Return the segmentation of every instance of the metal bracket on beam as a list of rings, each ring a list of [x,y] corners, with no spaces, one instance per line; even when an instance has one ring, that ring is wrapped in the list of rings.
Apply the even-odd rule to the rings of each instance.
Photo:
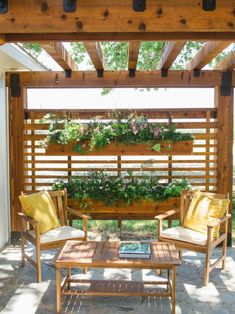
[[[221,96],[231,96],[232,92],[232,71],[228,71],[226,72],[222,72],[221,77],[221,85],[220,90]]]
[[[67,69],[64,71],[65,75],[66,78],[71,78],[72,76],[72,70],[68,69]]]
[[[0,0],[0,14],[3,14],[8,12],[8,0]]]
[[[168,68],[162,68],[161,71],[161,77],[168,77]]]
[[[97,74],[98,79],[99,78],[103,78],[104,70],[102,69],[98,69],[96,70]]]
[[[133,0],[133,10],[137,12],[142,12],[146,10],[146,0]]]
[[[64,0],[63,3],[63,5],[64,11],[69,13],[77,11],[76,10],[76,0]]]
[[[19,97],[21,96],[20,83],[20,78],[19,74],[15,73],[16,74],[10,74],[10,93],[11,97]]]
[[[216,0],[203,0],[202,3],[202,7],[204,11],[214,11],[216,8]]]
[[[130,68],[129,71],[129,77],[135,77],[136,71],[136,69],[134,68]]]
[[[194,77],[200,77],[200,74],[201,70],[196,68],[196,69],[193,70],[193,73]]]

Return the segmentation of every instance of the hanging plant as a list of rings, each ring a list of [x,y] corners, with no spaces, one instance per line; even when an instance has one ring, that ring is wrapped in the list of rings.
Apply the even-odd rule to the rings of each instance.
[[[188,146],[192,151],[192,144],[194,139],[193,135],[189,133],[176,131],[176,127],[175,124],[169,123],[164,124],[150,121],[146,115],[141,115],[139,116],[135,113],[130,113],[127,117],[123,117],[121,113],[117,112],[113,112],[108,117],[109,121],[107,122],[99,117],[95,117],[88,123],[84,123],[84,121],[72,119],[71,115],[68,113],[61,116],[50,113],[45,116],[41,122],[49,124],[49,133],[45,139],[41,142],[42,146],[47,148],[54,144],[59,145],[66,145],[70,144],[69,149],[80,154],[84,154],[103,149],[109,144],[114,143],[125,152],[127,145],[134,145],[143,144],[148,146],[150,151],[159,152],[163,149],[165,153],[170,153],[173,148],[175,143],[186,141]],[[65,151],[62,147],[61,152]],[[180,153],[181,147],[180,147],[178,152]],[[187,143],[191,141],[191,145]]]
[[[69,198],[75,200],[81,201],[82,206],[86,206],[89,204],[89,200],[100,201],[107,205],[116,206],[125,204],[130,205],[137,201],[150,200],[155,202],[168,200],[168,199],[180,196],[182,189],[190,190],[192,188],[185,177],[181,180],[176,180],[166,185],[161,184],[156,176],[151,175],[146,177],[140,178],[134,177],[131,171],[128,172],[128,176],[120,176],[114,177],[104,173],[103,170],[99,172],[94,172],[90,173],[85,177],[74,177],[69,179],[67,183],[60,181],[55,182],[53,186],[53,190],[59,190],[67,188]]]

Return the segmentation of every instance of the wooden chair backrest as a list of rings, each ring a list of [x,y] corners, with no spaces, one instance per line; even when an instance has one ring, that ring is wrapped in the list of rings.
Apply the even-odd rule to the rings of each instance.
[[[190,191],[184,190],[181,192],[180,205],[180,225],[183,225],[184,219],[186,215],[193,197],[196,191],[194,190]],[[229,194],[224,194],[205,192],[201,192],[202,195],[205,195],[211,198],[220,199],[229,199]],[[226,213],[227,215],[227,212]]]
[[[67,190],[65,189],[58,191],[48,191],[51,197],[55,207],[57,215],[60,221],[61,225],[67,225],[67,218],[66,214],[67,202]],[[26,193],[21,192],[22,196],[23,195]]]
[[[60,221],[61,225],[67,225],[67,218],[66,214],[67,202],[67,190],[65,189],[58,191],[48,191],[51,197],[55,207],[57,215]]]

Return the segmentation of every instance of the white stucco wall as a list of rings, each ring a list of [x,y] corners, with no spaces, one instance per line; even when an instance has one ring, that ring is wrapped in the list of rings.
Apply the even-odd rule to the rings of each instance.
[[[8,242],[9,236],[9,185],[8,164],[8,129],[7,100],[5,86],[5,77],[3,72],[0,72],[0,249]]]

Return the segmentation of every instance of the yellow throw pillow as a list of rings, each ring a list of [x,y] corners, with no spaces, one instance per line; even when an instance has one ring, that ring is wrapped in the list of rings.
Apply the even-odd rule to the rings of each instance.
[[[185,218],[183,225],[183,227],[197,231],[206,234],[207,232],[207,224],[223,217],[228,208],[230,200],[226,199],[217,199],[211,198],[196,191],[196,194],[191,203]],[[218,238],[219,234],[219,226],[215,226],[212,231],[212,238]]]
[[[59,227],[60,225],[53,202],[48,192],[44,190],[37,193],[32,194],[28,195],[23,195],[19,196],[20,201],[25,212],[27,216],[28,216],[39,222],[39,226],[40,234],[46,233],[48,231],[55,228]]]

